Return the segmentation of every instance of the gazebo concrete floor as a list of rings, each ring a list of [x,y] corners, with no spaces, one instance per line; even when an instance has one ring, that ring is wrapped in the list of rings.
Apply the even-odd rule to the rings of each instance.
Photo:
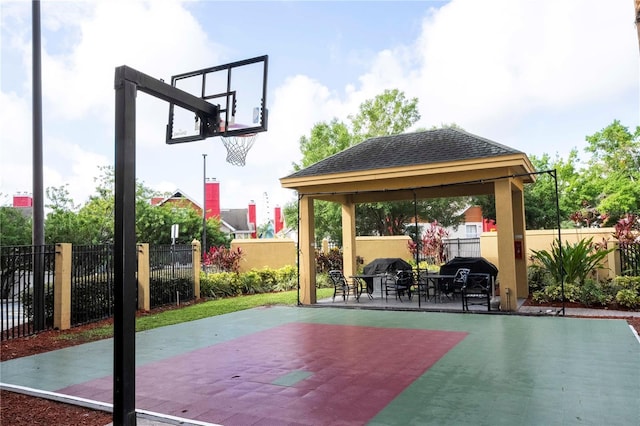
[[[545,425],[549,424],[636,425],[640,416],[640,344],[625,320],[616,320],[355,309],[274,307],[253,309],[136,333],[136,408],[203,422],[231,425],[358,425],[362,424],[381,425]],[[4,362],[0,364],[2,383],[16,385],[106,402],[112,402],[113,341],[109,339]]]

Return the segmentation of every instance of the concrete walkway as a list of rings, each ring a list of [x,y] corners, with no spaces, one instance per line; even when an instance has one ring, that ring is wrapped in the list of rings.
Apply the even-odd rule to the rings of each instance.
[[[274,307],[248,310],[138,333],[136,337],[136,408],[168,416],[151,420],[171,424],[177,417],[196,424],[361,425],[500,425],[582,424],[633,425],[640,416],[640,368],[640,344],[624,320],[567,318],[553,315],[494,315],[358,309]],[[105,340],[0,363],[1,382],[109,403],[112,397],[113,340]]]

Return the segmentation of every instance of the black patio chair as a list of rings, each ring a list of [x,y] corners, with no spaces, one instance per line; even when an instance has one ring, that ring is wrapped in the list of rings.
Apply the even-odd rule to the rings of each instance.
[[[355,294],[357,298],[357,289],[354,289],[352,285],[350,285],[342,271],[338,270],[329,270],[329,276],[333,283],[334,287],[334,292],[332,300],[335,301],[336,296],[340,296],[341,295],[344,301],[348,300],[349,293],[353,289]]]
[[[387,301],[390,293],[395,295],[396,299],[402,301],[402,296],[407,296],[410,300],[412,296],[412,287],[414,283],[413,275],[412,271],[401,271],[396,272],[395,274],[387,274],[383,280],[383,285],[385,289],[385,293]]]
[[[463,286],[466,284],[467,278],[471,270],[467,268],[459,268],[452,279],[440,279],[440,285],[439,289],[441,295],[445,295],[450,301],[456,295],[454,294],[461,292]]]
[[[491,297],[491,286],[490,281],[491,279],[489,274],[477,274],[468,274],[466,283],[462,288],[461,294],[463,311],[469,311],[469,305],[486,305],[488,311],[491,311],[491,305],[490,301]]]
[[[435,285],[432,280],[428,279],[429,271],[427,270],[422,270],[415,276],[414,287],[414,293],[417,293],[419,297],[424,296],[425,300],[426,301],[430,299],[432,292],[435,296],[436,292]]]

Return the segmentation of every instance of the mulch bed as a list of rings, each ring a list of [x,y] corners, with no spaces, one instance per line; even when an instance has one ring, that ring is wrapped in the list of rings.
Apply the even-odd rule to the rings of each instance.
[[[6,391],[0,391],[0,424],[9,426],[56,425],[103,426],[111,422],[111,414],[94,410]],[[64,331],[52,330],[27,337],[11,339],[2,342],[0,354],[0,360],[4,361],[85,343],[89,340],[67,339],[60,339],[63,334],[77,334],[90,329],[113,324],[112,318],[98,322],[77,327]],[[640,317],[594,317],[589,318],[624,319],[640,333]],[[179,308],[172,306],[155,309],[149,312],[139,312],[138,316],[150,315],[164,311]],[[549,305],[538,305],[531,302],[525,303],[537,306],[551,306]],[[566,307],[585,307],[567,304]]]
[[[103,426],[109,424],[112,420],[112,414],[107,412],[95,410],[2,390],[0,394],[0,425],[15,426],[47,426],[58,425]],[[88,330],[113,324],[113,317],[102,321],[75,327],[69,330],[49,330],[36,335],[6,340],[2,341],[0,353],[0,361],[6,361],[12,359],[28,356],[77,345],[100,338],[88,339],[64,339],[64,335],[76,335]],[[157,314],[164,311],[182,308],[189,304],[200,303],[205,300],[184,303],[179,306],[167,306],[154,309],[150,311],[141,311],[137,312],[138,317]]]
[[[112,414],[76,406],[2,390],[0,394],[1,407],[0,412],[0,424],[8,426],[19,426],[40,425],[44,426],[63,425],[102,426],[109,424],[112,420]]]

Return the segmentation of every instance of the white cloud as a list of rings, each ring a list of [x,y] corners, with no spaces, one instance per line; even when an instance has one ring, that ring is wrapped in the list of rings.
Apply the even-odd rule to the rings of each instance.
[[[201,26],[190,13],[185,10],[179,2],[169,1],[139,2],[126,2],[126,9],[121,2],[99,1],[90,15],[80,21],[80,41],[69,54],[60,56],[43,55],[43,68],[48,69],[43,82],[46,97],[56,104],[55,113],[62,118],[76,119],[94,111],[107,124],[113,121],[114,95],[114,72],[116,67],[125,64],[155,77],[169,81],[169,73],[176,74],[193,69],[201,68],[220,61],[220,55],[215,51],[224,51],[209,40]]]
[[[162,191],[183,190],[199,201],[202,196],[201,154],[208,153],[208,176],[220,180],[223,207],[243,207],[252,199],[261,204],[266,191],[272,208],[292,200],[292,191],[281,189],[278,179],[291,173],[291,162],[300,162],[299,137],[308,134],[314,124],[336,118],[344,121],[365,101],[392,87],[405,91],[406,97],[418,97],[422,118],[416,126],[423,127],[455,122],[467,130],[528,152],[549,152],[581,143],[596,119],[596,131],[618,118],[637,118],[637,109],[620,117],[619,99],[638,88],[637,34],[632,23],[633,4],[624,1],[566,0],[561,1],[453,0],[440,8],[426,11],[420,36],[401,45],[388,46],[374,54],[357,52],[350,47],[348,28],[340,38],[340,48],[332,52],[348,51],[350,60],[371,64],[368,70],[343,88],[296,72],[275,81],[270,69],[269,131],[261,134],[247,157],[247,167],[240,168],[224,163],[225,152],[218,138],[197,143],[166,146],[164,131],[168,109],[165,102],[139,94],[137,104],[137,174],[147,185]],[[232,42],[214,31],[208,32],[204,18],[191,14],[181,1],[99,1],[95,2],[43,2],[43,25],[51,38],[43,40],[43,74],[46,153],[45,186],[68,184],[76,203],[92,192],[98,164],[113,163],[114,67],[125,64],[158,78],[168,79],[172,75],[242,58],[228,58]],[[31,57],[30,32],[24,30],[30,11],[27,2],[9,3],[10,9],[3,3],[3,33],[11,38],[2,47],[22,57],[23,79],[0,92],[2,143],[0,159],[0,192],[25,191],[31,188],[31,130],[30,93],[20,94],[17,88],[30,87]],[[325,61],[333,66],[340,66],[333,57]],[[339,7],[339,3],[328,3],[328,7]],[[271,68],[278,69],[272,56]]]
[[[598,1],[516,2],[505,0],[493,0],[486,2],[459,0],[448,4],[424,21],[423,34],[414,47],[423,65],[418,79],[412,83],[417,89],[422,101],[424,121],[434,124],[453,121],[484,127],[495,125],[509,117],[528,113],[537,108],[561,109],[568,108],[629,89],[629,83],[637,73],[636,53],[637,47],[632,26],[626,24],[631,14]]]
[[[11,196],[16,191],[24,192],[31,191],[31,160],[32,156],[31,141],[31,119],[30,105],[22,98],[13,93],[0,92],[0,128],[2,129],[0,151],[0,192]]]
[[[343,106],[354,112],[358,104],[390,88],[402,89],[408,97],[418,97],[422,118],[415,127],[427,127],[454,122],[471,131],[487,137],[504,137],[507,128],[512,136],[504,143],[520,143],[515,148],[534,153],[551,152],[558,148],[558,138],[569,149],[582,141],[589,129],[575,130],[576,124],[567,122],[565,128],[559,128],[555,119],[541,118],[541,114],[560,117],[573,115],[600,103],[613,102],[624,94],[638,89],[637,35],[629,17],[633,14],[632,7],[614,7],[596,0],[538,1],[534,2],[454,0],[439,9],[432,9],[424,19],[421,35],[414,41],[408,40],[406,44],[378,52],[369,71],[359,77],[359,85],[346,87],[347,100]],[[540,138],[540,125],[533,131],[526,128],[553,121],[543,142],[532,147],[526,137],[534,133]],[[602,128],[611,121],[599,123]]]

